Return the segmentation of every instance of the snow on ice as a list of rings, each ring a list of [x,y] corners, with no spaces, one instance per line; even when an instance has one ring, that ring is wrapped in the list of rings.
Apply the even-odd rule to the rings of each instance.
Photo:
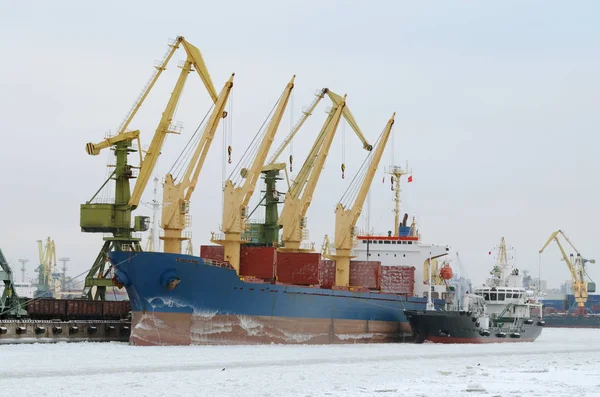
[[[0,346],[0,395],[37,396],[69,396],[87,394],[134,396],[408,396],[511,396],[575,396],[579,397],[600,396],[600,330],[564,329],[545,329],[537,341],[530,343],[476,345],[398,344],[366,344],[323,346],[292,346],[288,345],[242,346],[138,347],[122,343],[70,343]]]

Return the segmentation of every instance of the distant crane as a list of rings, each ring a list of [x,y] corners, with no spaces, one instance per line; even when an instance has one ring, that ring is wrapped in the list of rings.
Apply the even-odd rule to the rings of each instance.
[[[576,314],[585,314],[585,303],[587,302],[588,292],[595,292],[595,285],[592,283],[593,288],[588,289],[589,285],[585,278],[587,275],[585,271],[585,263],[595,263],[595,259],[587,259],[582,257],[580,253],[571,242],[562,230],[559,229],[551,235],[545,244],[539,252],[541,254],[551,241],[555,241],[561,252],[563,259],[566,263],[571,273],[573,293],[577,307]],[[576,253],[575,258],[573,254],[567,255],[558,238],[561,234],[563,237]]]
[[[369,154],[370,161],[365,163],[353,181],[336,207],[335,214],[335,237],[334,242],[335,254],[330,256],[330,258],[336,260],[336,273],[335,286],[348,287],[349,285],[351,252],[354,242],[356,223],[360,216],[366,198],[383,153],[389,138],[394,122],[395,112],[387,123],[381,135],[374,151]],[[346,207],[342,202],[347,199]],[[362,178],[358,176],[362,174]]]
[[[34,295],[36,297],[52,297],[53,293],[53,282],[52,271],[55,266],[56,268],[56,256],[55,241],[48,237],[44,246],[42,240],[37,240],[38,246],[39,260],[40,264],[35,271],[38,272],[38,279],[37,288]]]

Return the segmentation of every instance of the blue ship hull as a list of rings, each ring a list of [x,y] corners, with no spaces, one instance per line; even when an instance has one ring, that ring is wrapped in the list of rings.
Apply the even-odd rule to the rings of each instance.
[[[412,342],[412,331],[403,310],[425,310],[426,299],[373,292],[362,292],[247,281],[241,280],[233,269],[195,256],[146,252],[110,252],[110,258],[118,281],[124,285],[129,295],[132,312],[132,329],[130,343],[139,345],[238,344],[284,343],[309,343],[314,344],[337,343]],[[438,307],[444,303],[440,300],[435,302]]]

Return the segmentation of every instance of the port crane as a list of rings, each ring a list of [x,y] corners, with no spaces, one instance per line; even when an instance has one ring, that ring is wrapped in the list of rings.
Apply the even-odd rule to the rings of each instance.
[[[55,244],[54,240],[48,237],[44,246],[42,240],[37,240],[38,246],[39,261],[40,265],[35,270],[38,274],[38,281],[36,290],[34,295],[36,298],[41,297],[53,297],[54,281],[52,275],[52,269],[57,266]]]
[[[360,216],[366,198],[391,132],[394,123],[395,113],[392,116],[388,121],[381,135],[374,151],[369,155],[370,161],[364,163],[362,169],[357,174],[342,198],[336,207],[335,214],[335,233],[334,242],[335,254],[328,256],[332,259],[336,260],[336,271],[335,286],[349,287],[351,251],[354,244],[355,231],[356,223]],[[359,175],[363,174],[361,183]],[[342,204],[347,199],[347,205]]]
[[[246,219],[248,215],[248,204],[253,194],[262,169],[287,105],[294,86],[295,75],[293,76],[281,95],[275,108],[269,124],[259,145],[256,149],[256,153],[250,167],[240,169],[240,176],[245,180],[237,187],[232,180],[233,173],[224,185],[224,204],[221,230],[225,234],[222,238],[213,234],[211,242],[224,246],[224,258],[239,274],[240,258],[240,250],[242,242],[242,234],[246,229]]]
[[[307,158],[292,185],[288,182],[288,192],[286,196],[293,194],[292,190],[299,194],[306,184],[318,152],[323,143],[327,127],[331,121],[336,109],[344,98],[327,88],[323,88],[315,93],[315,97],[311,104],[303,110],[302,116],[294,126],[290,133],[276,150],[262,170],[265,182],[265,195],[259,204],[260,206],[264,201],[265,211],[265,220],[264,224],[255,223],[251,225],[251,229],[257,236],[258,243],[266,245],[277,245],[279,241],[279,231],[282,226],[278,221],[280,219],[277,206],[280,202],[280,195],[276,187],[276,181],[282,179],[278,176],[281,170],[286,170],[286,163],[276,161],[292,141],[305,122],[312,114],[322,99],[326,96],[331,100],[332,108],[327,112],[328,116],[311,149]],[[347,105],[343,107],[342,115],[361,141],[365,150],[372,151],[372,145],[367,141]],[[291,169],[293,158],[290,154],[289,163]]]
[[[27,316],[26,310],[22,307],[19,296],[15,290],[13,275],[12,270],[1,249],[0,250],[0,280],[4,285],[4,289],[0,298],[0,318],[7,317],[23,317]]]
[[[87,298],[104,300],[107,287],[114,286],[114,281],[108,277],[111,268],[108,264],[108,252],[115,250],[141,251],[140,238],[134,237],[131,232],[148,231],[149,218],[145,216],[135,216],[132,228],[131,221],[131,213],[138,207],[141,197],[156,163],[167,133],[179,133],[177,126],[173,126],[172,120],[188,75],[194,70],[198,73],[213,102],[217,102],[217,95],[200,51],[182,36],[178,36],[170,45],[150,79],[117,130],[117,134],[98,143],[87,143],[86,152],[91,155],[98,155],[103,149],[110,148],[114,151],[116,161],[113,172],[92,197],[80,209],[80,227],[83,232],[100,233],[111,233],[112,237],[105,237],[103,246],[86,277],[83,293]],[[130,123],[174,54],[181,45],[187,54],[177,81],[156,129],[148,150],[142,155],[139,130],[127,130]],[[100,192],[111,180],[115,180],[115,195],[114,202],[106,203],[97,203],[96,198]],[[128,163],[128,154],[139,150],[139,166],[135,167]],[[140,170],[132,193],[129,180],[135,178],[133,168]],[[131,147],[136,140],[138,148]]]
[[[182,236],[182,230],[189,225],[189,204],[199,176],[220,120],[226,117],[225,106],[233,85],[234,73],[231,78],[226,82],[218,98],[198,144],[189,162],[183,177],[179,182],[175,184],[175,177],[170,173],[166,174],[163,192],[163,202],[168,204],[162,208],[162,227],[165,231],[163,239],[164,243],[164,252],[173,253],[181,253],[181,243],[185,240],[189,240],[190,236]],[[185,253],[192,254],[190,251]]]
[[[297,252],[301,251],[300,245],[303,239],[303,231],[306,226],[306,220],[305,216],[312,199],[314,191],[323,168],[336,131],[346,104],[346,96],[344,96],[341,102],[337,107],[331,118],[326,121],[325,132],[321,143],[318,148],[317,153],[308,157],[305,163],[312,163],[310,167],[311,171],[309,176],[296,179],[294,183],[286,195],[282,212],[278,220],[278,224],[282,226],[282,242],[284,246],[281,249],[285,251]]]
[[[576,309],[576,314],[585,314],[585,303],[587,302],[588,292],[595,292],[595,283],[588,283],[586,280],[585,263],[595,263],[595,259],[588,259],[583,257],[563,231],[559,229],[553,233],[551,235],[543,247],[539,251],[540,255],[544,250],[554,240],[558,246],[562,256],[568,267],[571,274],[572,282],[572,288],[577,308]],[[576,257],[571,253],[568,257],[558,238],[561,234],[563,237],[576,253]]]

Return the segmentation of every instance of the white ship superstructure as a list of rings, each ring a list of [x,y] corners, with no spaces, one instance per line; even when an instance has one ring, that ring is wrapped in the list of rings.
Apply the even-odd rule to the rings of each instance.
[[[386,171],[392,178],[393,189],[395,193],[395,220],[394,231],[380,234],[358,233],[352,253],[355,257],[352,260],[369,261],[380,261],[382,266],[411,266],[415,268],[415,276],[414,295],[420,297],[426,297],[428,289],[428,267],[430,262],[432,267],[432,298],[445,299],[447,290],[444,281],[440,275],[440,267],[437,259],[449,254],[449,247],[424,243],[421,240],[414,217],[410,226],[407,226],[408,214],[404,214],[402,222],[400,222],[400,178],[408,173],[400,167],[395,166]]]

